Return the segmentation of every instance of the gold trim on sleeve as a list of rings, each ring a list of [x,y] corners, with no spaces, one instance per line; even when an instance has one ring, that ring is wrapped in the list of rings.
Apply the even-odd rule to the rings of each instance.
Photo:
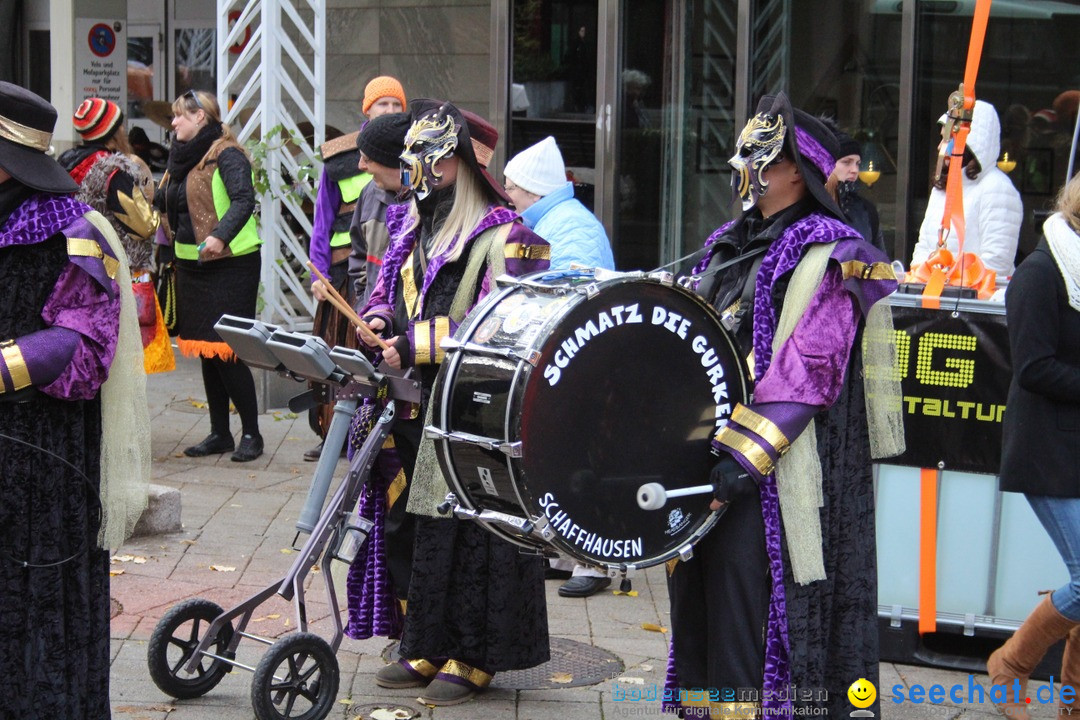
[[[895,272],[890,264],[881,262],[876,262],[869,264],[856,260],[850,260],[840,264],[844,280],[855,277],[865,280],[896,280]]]
[[[506,243],[504,246],[504,259],[533,260],[550,260],[550,245],[527,245],[520,243]]]
[[[104,266],[107,274],[110,279],[114,279],[119,266],[119,261],[105,254],[97,241],[91,239],[79,238],[67,238],[67,251],[69,256],[90,257],[94,257],[102,260]]]
[[[11,378],[14,391],[30,386],[32,382],[27,365],[20,349],[17,344],[12,343],[3,347],[1,352]],[[2,386],[0,392],[3,392]]]
[[[774,422],[739,403],[736,407],[730,419],[760,436],[772,445],[778,454],[783,454],[790,447],[790,441],[783,432]]]
[[[716,441],[722,445],[746,457],[763,477],[772,473],[774,468],[773,460],[759,444],[750,438],[740,433],[729,426],[725,426],[716,436]]]
[[[410,253],[402,265],[400,273],[402,282],[401,289],[407,316],[412,319],[418,314],[419,304],[419,293],[415,283],[413,268],[413,264],[414,254]]]
[[[442,315],[434,318],[435,363],[438,364],[442,363],[445,357],[445,352],[442,346],[442,341],[450,336],[450,318]]]
[[[414,365],[425,365],[432,364],[430,338],[430,321],[418,321],[413,324],[414,358]]]

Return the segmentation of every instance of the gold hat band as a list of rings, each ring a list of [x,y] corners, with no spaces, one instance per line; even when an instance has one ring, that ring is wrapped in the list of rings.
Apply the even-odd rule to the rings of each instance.
[[[52,134],[26,126],[0,115],[0,137],[11,141],[46,153],[50,146]]]

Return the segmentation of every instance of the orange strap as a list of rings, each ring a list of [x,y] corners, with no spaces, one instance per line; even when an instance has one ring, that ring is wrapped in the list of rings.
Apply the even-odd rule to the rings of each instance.
[[[939,267],[935,266],[930,268],[930,276],[926,283],[921,298],[921,304],[923,308],[934,309],[940,309],[940,297],[945,285],[946,279],[945,273]]]
[[[920,541],[919,633],[923,634],[936,631],[936,565],[937,543],[937,485],[938,469],[922,468],[920,472],[921,486]]]

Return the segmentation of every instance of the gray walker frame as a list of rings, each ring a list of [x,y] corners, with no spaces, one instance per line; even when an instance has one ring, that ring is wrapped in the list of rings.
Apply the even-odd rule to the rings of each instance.
[[[205,600],[188,600],[169,610],[156,627],[148,651],[151,677],[161,690],[177,698],[199,697],[213,688],[232,667],[255,672],[251,695],[258,720],[289,718],[298,697],[314,705],[302,716],[323,718],[333,709],[338,683],[338,667],[334,656],[344,637],[341,611],[331,573],[331,560],[349,561],[373,529],[373,523],[353,513],[377,455],[396,423],[396,401],[420,403],[420,383],[416,379],[377,371],[360,351],[339,347],[330,349],[320,337],[287,332],[255,320],[225,315],[214,327],[246,365],[317,383],[317,396],[336,395],[332,418],[304,507],[297,522],[296,546],[301,533],[310,533],[284,577],[226,611]],[[381,392],[388,401],[360,449],[354,455],[346,475],[324,508],[324,502],[360,398],[376,396]],[[308,632],[304,581],[317,562],[320,568],[335,630],[329,643]],[[275,640],[246,631],[257,609],[275,595],[293,603],[297,630]],[[235,660],[241,638],[271,646],[256,668]],[[310,392],[289,403],[294,410],[315,404]],[[185,655],[175,664],[166,657],[169,646],[181,646]],[[173,633],[188,620],[194,622],[189,641]],[[319,672],[298,670],[312,658]],[[200,622],[210,622],[195,644]],[[286,660],[289,669],[285,678],[279,676]],[[209,670],[202,666],[205,657],[212,660]],[[278,708],[286,702],[284,715]]]

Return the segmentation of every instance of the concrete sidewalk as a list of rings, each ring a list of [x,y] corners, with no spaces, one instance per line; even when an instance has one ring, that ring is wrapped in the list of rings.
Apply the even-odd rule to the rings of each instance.
[[[194,459],[182,455],[182,448],[200,441],[210,430],[198,362],[178,357],[178,370],[149,378],[155,483],[178,488],[182,496],[182,533],[133,538],[113,555],[112,595],[121,607],[112,622],[111,694],[115,719],[194,720],[248,720],[254,717],[250,697],[251,673],[240,670],[225,676],[218,686],[199,699],[180,701],[168,697],[153,684],[147,670],[147,644],[159,618],[172,606],[185,598],[207,598],[227,608],[281,579],[296,556],[290,549],[295,533],[294,526],[316,464],[303,462],[302,453],[317,442],[306,421],[286,410],[270,410],[259,418],[267,453],[254,463],[232,463],[228,456]],[[477,701],[450,708],[429,708],[416,701],[417,691],[377,689],[372,676],[384,663],[380,655],[390,643],[382,637],[360,642],[346,638],[337,654],[341,677],[338,699],[329,718],[358,718],[360,708],[375,703],[409,706],[425,719],[480,718],[587,720],[629,717],[661,717],[659,702],[617,700],[611,680],[593,686],[535,690],[490,689]],[[668,635],[646,626],[668,628],[669,616],[664,570],[661,565],[634,579],[635,597],[605,592],[584,600],[558,597],[558,580],[546,583],[551,635],[593,645],[619,656],[625,668],[619,683],[630,688],[664,687]],[[967,687],[969,674],[883,663],[878,693],[885,696],[883,718],[1000,718],[989,705],[947,704],[936,706],[890,703],[889,688],[957,684]],[[295,630],[293,606],[275,596],[257,611],[248,631],[273,638]],[[310,630],[329,640],[332,635],[322,578],[313,573],[307,580]],[[248,640],[240,643],[240,660],[254,666],[265,648]],[[1053,717],[1053,708],[1032,704],[1032,717]],[[988,686],[986,676],[976,676],[976,681]],[[238,434],[239,420],[233,417],[233,430]]]

